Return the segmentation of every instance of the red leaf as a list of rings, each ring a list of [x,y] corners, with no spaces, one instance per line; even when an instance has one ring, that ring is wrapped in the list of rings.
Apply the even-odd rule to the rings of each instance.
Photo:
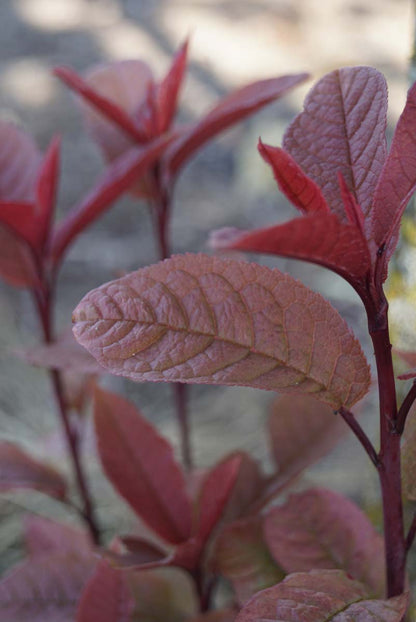
[[[30,288],[39,284],[39,278],[33,254],[27,244],[10,230],[0,224],[0,274],[6,282],[15,287],[26,287]]]
[[[272,555],[277,562],[287,573],[305,571],[316,569],[331,569],[338,568],[367,586],[369,595],[380,596],[384,594],[385,567],[384,562],[384,546],[382,537],[377,533],[367,517],[356,505],[340,494],[324,489],[312,489],[303,493],[292,495],[284,505],[272,508],[267,514],[264,521],[264,529],[265,539]]]
[[[30,515],[25,517],[24,532],[25,545],[30,557],[49,555],[53,553],[62,553],[86,555],[90,549],[92,554],[92,545],[87,532],[66,524],[50,520],[40,516]]]
[[[367,245],[361,233],[356,227],[349,224],[341,223],[336,215],[311,214],[302,218],[295,219],[286,223],[252,231],[223,244],[219,243],[216,247],[253,252],[268,253],[307,261],[321,265],[341,275],[348,281],[359,286],[359,282],[365,278],[371,268],[371,261]]]
[[[266,478],[262,473],[258,464],[250,455],[243,451],[237,451],[232,453],[230,457],[233,456],[239,457],[241,462],[237,477],[223,514],[223,521],[230,522],[245,515],[250,510],[250,506],[261,496],[266,484]]]
[[[237,617],[235,622],[251,622],[263,620],[269,622],[345,622],[370,622],[401,622],[407,608],[408,598],[406,594],[386,600],[368,600],[364,587],[358,582],[351,579],[341,571],[318,570],[307,573],[297,573],[289,576],[282,582],[255,595],[241,611]]]
[[[50,466],[33,458],[17,446],[12,443],[5,441],[0,441],[0,490],[7,491],[22,489],[30,489],[37,490],[60,500],[65,500],[66,494],[66,483],[62,475]]]
[[[416,84],[409,90],[406,104],[396,128],[390,152],[384,166],[375,192],[371,217],[371,231],[377,247],[384,245],[388,248],[385,259],[386,265],[394,251],[397,243],[401,218],[408,202],[416,187],[416,141],[415,137],[416,123]]]
[[[318,184],[331,210],[345,221],[345,214],[343,202],[338,185],[338,172],[342,174],[357,203],[361,206],[366,217],[369,213],[375,188],[386,157],[386,141],[385,136],[386,124],[387,90],[384,78],[377,70],[369,67],[351,67],[337,70],[323,77],[310,92],[305,100],[304,109],[295,119],[289,127],[285,135],[283,145],[308,176]]]
[[[0,120],[0,202],[33,203],[35,198],[35,189],[42,156],[30,135],[19,129],[12,123]]]
[[[204,118],[182,134],[171,146],[166,155],[166,166],[168,174],[174,176],[189,158],[205,143],[221,132],[283,95],[288,91],[308,78],[308,74],[289,75],[257,82],[248,85],[228,95],[210,112]]]
[[[205,542],[220,519],[235,484],[241,464],[241,458],[237,455],[234,455],[222,461],[209,471],[203,482],[197,503],[197,511],[198,513],[195,531],[197,537],[201,542]]]
[[[112,568],[106,560],[101,560],[97,566],[95,572],[88,582],[83,591],[78,607],[76,622],[91,622],[95,620],[102,622],[129,622],[134,606],[134,601],[130,592],[125,572]]]
[[[132,186],[155,162],[164,150],[171,139],[167,138],[162,138],[142,148],[132,148],[108,166],[106,170],[90,193],[70,211],[68,215],[58,227],[53,237],[51,253],[55,263],[59,261],[67,247],[74,239],[80,233],[109,208],[111,204]]]
[[[44,245],[48,238],[56,200],[59,173],[60,147],[60,137],[55,137],[52,141],[46,154],[42,164],[37,184],[37,207],[36,222],[39,230],[40,244]]]
[[[167,541],[176,544],[188,539],[191,532],[191,513],[190,502],[186,494],[183,474],[174,459],[172,448],[142,416],[131,403],[117,395],[97,388],[95,398],[95,407],[94,414],[99,454],[106,474],[121,495],[126,499],[133,509],[151,528]]]
[[[338,409],[342,405],[348,408],[367,392],[370,380],[369,370],[359,345],[338,313],[321,297],[287,275],[263,266],[202,255],[176,256],[105,285],[87,294],[73,313],[74,333],[79,342],[87,348],[99,362],[113,373],[126,376],[137,381],[174,381],[230,385],[242,385],[290,393],[313,393],[315,397]]]
[[[278,470],[276,483],[281,484],[288,481],[303,470],[329,453],[347,431],[347,426],[340,416],[335,416],[331,408],[305,396],[280,396],[273,402],[269,422],[269,431],[271,446],[271,452]]]
[[[282,580],[285,574],[272,558],[263,536],[262,521],[260,515],[234,522],[224,528],[216,541],[213,562],[215,571],[220,573],[232,583],[239,604],[242,605],[257,592]]]
[[[39,240],[40,224],[37,218],[35,205],[30,203],[22,203],[12,202],[14,203],[0,202],[0,222],[4,229],[6,235],[9,231],[11,235],[17,237],[28,245],[33,249],[37,249],[39,245]]]
[[[187,64],[188,41],[185,41],[177,53],[166,76],[158,86],[156,92],[158,123],[158,133],[161,134],[165,132],[170,128],[176,112],[178,96],[182,83]]]
[[[89,72],[85,81],[68,67],[56,67],[54,71],[55,75],[86,100],[90,106],[84,106],[85,121],[88,129],[94,140],[99,144],[107,159],[111,160],[123,153],[126,149],[132,145],[131,140],[144,143],[147,139],[134,122],[132,116],[144,98],[148,82],[151,78],[151,72],[144,62],[132,60],[126,60],[99,66]],[[100,114],[90,109],[92,105]],[[113,124],[117,126],[117,130],[112,127]]]
[[[262,157],[272,168],[276,180],[280,189],[294,206],[304,213],[321,213],[326,214],[329,212],[329,208],[318,185],[306,175],[292,157],[282,149],[263,144],[260,139],[258,149]]]

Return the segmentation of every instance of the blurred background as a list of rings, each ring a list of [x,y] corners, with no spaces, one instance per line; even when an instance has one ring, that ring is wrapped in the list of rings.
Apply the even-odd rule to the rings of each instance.
[[[34,136],[39,146],[44,150],[55,133],[63,135],[63,157],[58,206],[61,215],[85,194],[104,167],[99,153],[86,134],[73,96],[50,72],[55,65],[68,65],[80,72],[99,62],[129,58],[145,59],[158,79],[163,76],[176,49],[190,35],[189,69],[181,99],[180,118],[185,121],[195,119],[231,89],[252,81],[287,73],[310,72],[311,80],[205,147],[185,169],[177,186],[171,235],[174,252],[206,251],[209,231],[224,226],[259,227],[285,219],[293,213],[278,192],[269,170],[257,154],[258,137],[271,144],[280,144],[284,128],[301,108],[303,99],[310,86],[325,73],[345,65],[373,65],[385,74],[389,87],[389,128],[393,127],[404,104],[409,81],[415,14],[411,0],[84,0],[0,0],[0,117],[15,120]],[[39,342],[39,331],[28,294],[1,284],[0,363],[0,432],[3,437],[21,442],[39,456],[47,456],[65,469],[65,452],[59,438],[48,380],[44,370],[29,367],[9,353],[11,349]],[[144,204],[124,198],[73,245],[61,274],[56,319],[58,329],[70,326],[71,311],[86,291],[121,274],[157,260],[149,216]],[[206,466],[229,451],[242,445],[267,464],[267,443],[264,425],[272,395],[244,388],[192,387],[189,392],[194,450],[197,466]],[[371,513],[377,514],[378,486],[371,464],[352,438],[311,471],[306,481],[323,484],[351,495]],[[262,262],[280,267],[327,296],[351,324],[371,359],[371,351],[365,334],[366,322],[355,295],[340,279],[316,267],[261,257]],[[20,516],[28,510],[47,516],[66,517],[60,505],[34,493],[5,496],[1,504],[0,550],[3,568],[19,556]],[[103,384],[128,396],[178,446],[169,386],[139,385],[106,376]],[[409,336],[416,328],[414,300],[399,297],[403,284],[412,285],[414,257],[410,249],[401,263],[402,273],[395,280],[395,300],[392,305],[393,321],[408,328]],[[113,496],[109,486],[100,477],[94,479],[93,491],[100,503],[102,523],[111,531],[111,524],[129,522],[125,505]],[[84,447],[90,472],[98,474],[91,434]],[[363,426],[371,430],[371,416],[363,413]]]

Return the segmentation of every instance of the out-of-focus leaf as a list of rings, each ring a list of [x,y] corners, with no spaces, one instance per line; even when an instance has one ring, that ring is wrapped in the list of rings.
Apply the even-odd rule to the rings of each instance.
[[[227,96],[210,112],[199,122],[183,133],[171,146],[167,153],[166,166],[168,174],[173,176],[200,147],[219,133],[248,116],[252,113],[282,96],[288,91],[308,78],[308,74],[289,75],[255,82],[233,92]]]
[[[69,525],[34,515],[29,515],[25,517],[24,530],[24,536],[26,548],[31,557],[47,555],[54,553],[76,553],[84,556],[90,549],[92,552],[92,546],[87,532]]]
[[[298,573],[288,576],[282,583],[262,591],[256,595],[249,601],[236,618],[236,622],[257,622],[263,621],[274,622],[401,622],[407,608],[408,598],[406,594],[386,600],[368,600],[368,596],[363,585],[349,577],[341,571],[318,570],[307,573]]]
[[[100,622],[128,622],[132,619],[131,615],[134,607],[134,601],[131,594],[125,572],[115,569],[105,560],[101,560],[98,564],[93,576],[91,577],[83,590],[77,611],[76,622],[92,622],[96,620]]]
[[[413,406],[408,414],[403,435],[403,442],[401,454],[402,462],[403,491],[408,500],[416,501],[416,408]]]
[[[39,279],[33,255],[25,242],[14,234],[11,230],[5,227],[0,224],[0,275],[5,281],[14,287],[19,287],[30,288],[39,284]]]
[[[304,109],[295,119],[285,133],[283,144],[284,148],[294,159],[308,176],[318,184],[331,210],[339,216],[341,220],[346,220],[345,210],[338,182],[338,176],[340,172],[356,201],[362,207],[365,217],[369,214],[376,185],[386,158],[386,127],[387,89],[384,77],[377,70],[370,67],[347,67],[332,72],[323,77],[312,89],[305,100]]]
[[[192,618],[188,622],[234,622],[237,612],[231,609],[219,609],[221,610],[216,610],[205,613]]]
[[[266,484],[266,478],[262,473],[258,464],[250,455],[243,451],[237,451],[230,455],[238,456],[241,462],[236,481],[234,485],[223,513],[223,520],[229,522],[241,517],[249,510],[251,505],[261,496]]]
[[[158,130],[159,134],[166,132],[170,127],[176,113],[178,96],[183,80],[187,64],[188,41],[185,41],[175,56],[168,72],[165,77],[157,87],[156,92],[157,111],[158,123]]]
[[[257,388],[294,393],[308,393],[336,408],[342,405],[348,408],[367,392],[370,380],[369,368],[361,349],[345,322],[327,301],[287,275],[263,266],[202,255],[188,255],[174,257],[102,286],[86,295],[73,313],[74,332],[77,339],[99,362],[113,373],[139,381],[159,381],[251,386]]]
[[[81,554],[77,551],[55,552],[49,555],[37,556],[24,562],[10,571],[0,583],[0,608],[2,622],[67,622],[73,622],[77,604],[80,594],[96,563],[96,559],[88,552]]]
[[[273,401],[270,417],[268,421],[271,452],[278,469],[278,479],[282,481],[288,480],[329,453],[347,431],[347,426],[340,416],[335,416],[331,408],[305,396],[279,396]]]
[[[165,137],[155,141],[144,147],[133,147],[123,154],[109,165],[91,192],[73,208],[60,224],[55,232],[52,243],[51,254],[56,264],[61,257],[67,247],[74,239],[81,232],[108,209],[114,201],[118,198],[140,179],[154,163],[165,149],[171,138]]]
[[[61,474],[52,467],[33,458],[13,443],[5,441],[0,441],[0,491],[9,491],[23,489],[28,489],[37,490],[60,500],[65,500],[67,489],[66,482]]]
[[[174,459],[172,447],[138,411],[130,402],[115,394],[96,388],[94,415],[99,454],[106,474],[121,495],[126,499],[133,509],[156,533],[169,542],[177,544],[187,539],[191,532],[191,511],[190,502],[185,490],[185,483],[183,474]]]
[[[60,137],[55,137],[52,141],[46,154],[41,167],[37,184],[37,196],[36,205],[37,209],[36,218],[36,222],[39,227],[39,241],[42,246],[47,242],[49,235],[52,218],[55,206],[59,175],[60,145]]]
[[[242,605],[257,592],[282,580],[285,574],[273,559],[268,548],[263,536],[262,519],[259,515],[237,521],[226,526],[222,531],[216,542],[213,557],[214,569],[231,581],[239,604]]]
[[[18,128],[15,124],[5,121],[0,121],[0,202],[33,203],[35,199],[36,185],[39,169],[41,164],[42,156],[30,135]]]
[[[382,538],[375,530],[367,517],[358,507],[345,497],[329,490],[321,489],[312,489],[303,493],[292,495],[284,505],[272,508],[267,514],[264,520],[264,533],[266,542],[272,555],[279,565],[288,573],[321,569],[341,569],[368,587],[368,594],[379,596],[384,594],[385,582],[384,547]]]

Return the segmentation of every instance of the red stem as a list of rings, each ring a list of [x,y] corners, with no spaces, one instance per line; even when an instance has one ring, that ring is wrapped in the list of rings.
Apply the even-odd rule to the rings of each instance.
[[[379,475],[382,493],[387,587],[387,597],[397,596],[404,591],[405,585],[406,544],[404,534],[400,453],[400,435],[397,431],[397,410],[395,384],[389,335],[387,313],[387,304],[382,311],[374,321],[373,325],[369,322],[377,368],[380,410],[380,432]]]
[[[95,517],[94,509],[85,474],[81,462],[79,447],[79,436],[77,431],[71,424],[64,398],[64,394],[61,375],[59,371],[51,368],[49,372],[61,422],[62,427],[67,444],[68,451],[71,461],[80,496],[83,504],[82,515],[87,526],[93,543],[98,546],[100,542],[100,534]],[[48,344],[53,342],[53,333],[51,323],[51,293],[47,287],[42,290],[34,290],[34,296],[43,332],[44,341]]]

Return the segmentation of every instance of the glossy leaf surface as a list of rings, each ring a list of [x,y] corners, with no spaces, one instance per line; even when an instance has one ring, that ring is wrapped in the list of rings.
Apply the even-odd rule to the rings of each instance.
[[[118,491],[145,522],[163,538],[172,543],[178,543],[188,538],[191,531],[191,515],[190,502],[186,494],[183,474],[174,459],[172,448],[144,418],[131,403],[116,394],[97,389],[95,396],[94,418],[99,452],[105,472]]]
[[[358,507],[342,495],[326,489],[312,489],[303,493],[292,495],[284,505],[273,508],[267,513],[264,522],[265,539],[273,557],[287,573],[321,569],[341,569],[368,587],[369,595],[379,596],[384,594],[384,578],[385,574],[383,541],[366,516]]]
[[[175,256],[157,265],[145,268],[90,292],[80,303],[73,314],[75,336],[99,362],[113,373],[139,381],[174,381],[231,385],[243,385],[283,392],[309,393],[335,407],[352,405],[365,394],[369,385],[369,370],[361,348],[340,316],[325,300],[289,276],[262,266],[201,255]]]
[[[262,591],[251,599],[236,618],[236,622],[364,622],[401,622],[407,607],[407,596],[404,595],[386,600],[368,600],[365,588],[360,583],[349,578],[342,571],[325,571],[321,570],[308,573],[298,573],[288,576],[282,583]]]

